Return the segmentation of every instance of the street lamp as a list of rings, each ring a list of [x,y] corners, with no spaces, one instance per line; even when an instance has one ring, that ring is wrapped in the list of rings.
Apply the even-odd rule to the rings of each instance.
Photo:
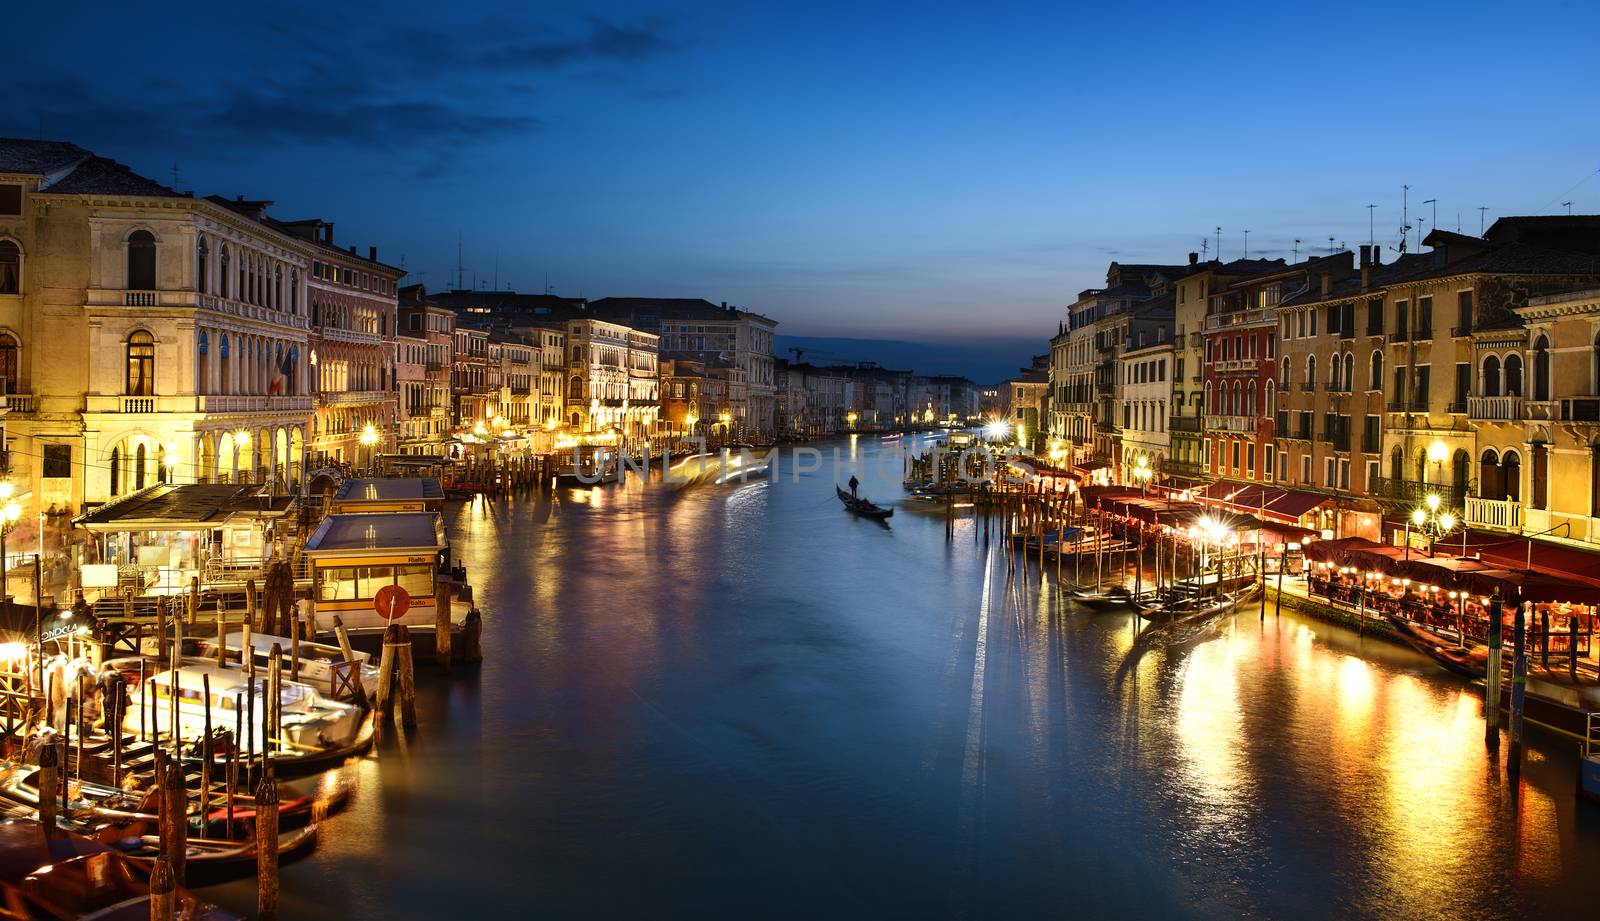
[[[1406,528],[1406,559],[1409,559],[1410,547],[1409,532],[1414,527],[1428,536],[1430,541],[1429,556],[1433,556],[1436,549],[1437,541],[1451,532],[1457,523],[1456,515],[1447,510],[1441,511],[1442,499],[1437,493],[1428,493],[1424,499],[1424,507],[1419,507],[1413,510],[1407,521]]]
[[[163,458],[163,464],[166,470],[168,483],[175,483],[177,475],[176,469],[181,459],[176,449],[171,446],[167,446]]]
[[[1149,464],[1148,458],[1140,455],[1132,472],[1133,479],[1141,488],[1141,495],[1147,495],[1147,487],[1154,474]]]
[[[6,538],[20,517],[21,507],[14,499],[15,485],[8,481],[0,481],[0,521],[0,594],[10,601],[8,580],[9,564]]]
[[[359,437],[360,443],[368,449],[368,470],[375,466],[375,448],[379,441],[379,434],[376,428],[372,423],[368,422],[364,426]]]

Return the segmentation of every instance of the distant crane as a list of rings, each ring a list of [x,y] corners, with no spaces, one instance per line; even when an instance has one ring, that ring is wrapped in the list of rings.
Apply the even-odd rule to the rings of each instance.
[[[794,355],[794,360],[798,363],[803,361],[806,354],[810,354],[818,356],[828,356],[837,359],[844,359],[844,357],[830,351],[815,348],[801,347],[795,347],[791,346],[786,350]]]

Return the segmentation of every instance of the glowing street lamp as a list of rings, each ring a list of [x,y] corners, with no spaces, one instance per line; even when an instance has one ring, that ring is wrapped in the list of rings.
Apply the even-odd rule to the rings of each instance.
[[[1009,423],[1004,420],[994,420],[987,425],[985,431],[988,436],[991,440],[1003,440],[1009,434],[1010,428]]]
[[[360,443],[368,449],[368,464],[369,468],[375,465],[375,449],[380,439],[378,431],[372,423],[368,422],[364,426],[359,437]]]

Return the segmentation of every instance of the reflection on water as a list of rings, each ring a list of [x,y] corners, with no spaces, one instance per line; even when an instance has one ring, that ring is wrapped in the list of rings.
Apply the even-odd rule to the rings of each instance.
[[[1600,817],[1574,805],[1572,744],[1536,738],[1517,791],[1484,748],[1476,697],[1413,653],[1316,622],[1250,610],[1185,643],[1140,645],[1133,617],[1071,609],[1036,564],[1024,571],[968,517],[946,539],[944,509],[901,504],[890,529],[844,514],[832,493],[832,468],[794,479],[787,463],[780,482],[671,490],[633,478],[625,486],[563,492],[548,500],[479,500],[451,510],[450,532],[487,612],[482,671],[422,677],[422,726],[408,745],[356,766],[358,794],[311,858],[284,871],[285,917],[465,917],[512,912],[563,917],[956,917],[1040,915],[1222,917],[1491,917],[1589,910],[1586,885],[1600,856]],[[899,492],[871,463],[879,441],[850,438],[839,453],[862,461],[862,493],[887,501]],[[215,891],[234,908],[253,906],[253,889],[240,884]]]

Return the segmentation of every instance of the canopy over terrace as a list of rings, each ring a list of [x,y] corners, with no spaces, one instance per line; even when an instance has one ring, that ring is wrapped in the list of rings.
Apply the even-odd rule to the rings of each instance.
[[[1424,556],[1413,551],[1408,560],[1405,548],[1389,546],[1357,538],[1314,543],[1307,551],[1307,558],[1337,566],[1349,566],[1361,571],[1375,571],[1428,584],[1454,585],[1484,596],[1498,592],[1508,599],[1538,602],[1566,602],[1582,604],[1600,604],[1600,583],[1580,576],[1544,572],[1519,568],[1504,568],[1474,557]]]
[[[1266,520],[1298,525],[1303,516],[1331,501],[1331,497],[1310,492],[1258,485],[1217,482],[1209,485],[1198,493],[1197,498],[1204,503],[1256,515]]]
[[[1086,487],[1083,491],[1086,506],[1139,521],[1180,529],[1185,529],[1207,519],[1213,521],[1226,531],[1234,533],[1255,532],[1277,536],[1284,542],[1300,541],[1315,534],[1312,530],[1291,524],[1264,519],[1252,514],[1217,509],[1192,501],[1146,497],[1140,491],[1119,487]]]
[[[185,590],[194,576],[208,582],[258,576],[278,533],[278,523],[296,507],[296,497],[264,495],[260,485],[222,484],[158,484],[88,511],[74,520],[75,526],[91,534],[92,559],[82,567],[85,589],[151,591],[157,593]]]

